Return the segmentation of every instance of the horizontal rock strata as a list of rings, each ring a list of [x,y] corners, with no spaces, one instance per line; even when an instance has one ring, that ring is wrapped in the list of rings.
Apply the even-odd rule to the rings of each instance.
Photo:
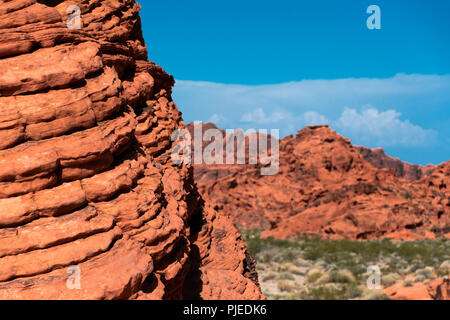
[[[226,219],[204,204],[194,185],[191,166],[176,165],[170,160],[172,131],[183,126],[180,113],[171,98],[171,91],[174,81],[162,68],[149,61],[141,30],[138,4],[132,0],[92,0],[70,1],[9,0],[0,2],[0,174],[0,299],[256,299],[263,298],[253,273],[245,245],[237,232]],[[73,4],[81,8],[82,29],[67,28],[67,8]],[[79,270],[80,286],[76,289],[69,285],[73,265]]]

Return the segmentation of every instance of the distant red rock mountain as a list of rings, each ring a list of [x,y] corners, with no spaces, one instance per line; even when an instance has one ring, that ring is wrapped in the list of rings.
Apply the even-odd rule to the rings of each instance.
[[[280,140],[280,163],[279,174],[272,176],[261,176],[257,165],[212,166],[194,165],[194,175],[202,197],[220,213],[231,219],[239,229],[264,229],[263,236],[283,238],[300,234],[314,234],[329,238],[366,239],[390,238],[397,239],[416,239],[450,237],[450,161],[434,168],[409,165],[388,157],[384,152],[353,146],[349,139],[345,139],[327,126],[314,126],[298,131],[296,136],[289,136]]]
[[[363,146],[354,146],[363,156],[363,157],[375,167],[381,169],[385,168],[390,169],[394,169],[396,177],[402,177],[409,181],[419,180],[425,177],[430,176],[435,168],[433,165],[423,166],[411,164],[402,161],[398,159],[392,158],[385,153],[383,149],[379,148],[375,149],[371,149]]]
[[[233,165],[226,164],[225,158],[224,156],[223,164],[218,164],[206,165],[205,163],[194,165],[194,174],[197,185],[201,186],[205,186],[213,183],[219,179],[241,171],[245,168],[260,168],[260,165],[250,165],[248,159],[249,142],[247,137],[245,141],[245,145],[246,165],[232,164]],[[226,134],[225,130],[219,128],[213,123],[208,122],[206,123],[202,123],[202,133],[204,133],[208,130],[213,129],[219,130],[222,134],[224,139],[223,143],[225,152],[226,139]],[[191,122],[185,125],[186,128],[189,132],[193,140],[194,137],[194,123]],[[269,153],[271,144],[269,139],[270,135],[264,137],[268,143]],[[203,141],[202,147],[203,149],[211,143],[210,141]],[[257,135],[259,140],[260,133],[254,133]],[[194,163],[193,158],[192,159],[192,163]],[[192,152],[193,154],[193,147]]]

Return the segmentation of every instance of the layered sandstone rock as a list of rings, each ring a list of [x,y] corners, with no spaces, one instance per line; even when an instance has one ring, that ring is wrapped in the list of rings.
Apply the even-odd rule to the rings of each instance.
[[[225,299],[262,299],[254,273],[254,264],[237,232],[226,220],[204,204],[194,185],[191,166],[173,164],[170,155],[173,145],[170,138],[173,131],[182,126],[181,116],[170,96],[174,79],[147,59],[147,53],[140,27],[139,6],[134,0],[91,0],[69,1],[10,0],[0,2],[0,183],[0,299],[179,299],[184,298]],[[67,25],[67,8],[74,3],[81,8],[82,29],[70,29]],[[69,266],[77,266],[80,271],[81,288],[74,289],[67,285]]]
[[[450,236],[450,170],[450,162],[437,167],[428,176],[421,180],[410,182],[396,175],[394,168],[377,168],[367,161],[357,148],[353,147],[350,141],[337,134],[327,126],[317,126],[300,130],[296,137],[289,136],[280,141],[280,169],[278,174],[273,176],[261,176],[258,166],[235,166],[229,169],[229,174],[218,176],[213,181],[203,178],[208,175],[204,166],[195,166],[196,174],[199,178],[199,189],[204,198],[220,213],[230,217],[238,228],[266,230],[262,235],[283,238],[300,234],[316,234],[327,238],[370,239],[391,238],[409,240]],[[217,171],[214,165],[210,170]]]
[[[361,146],[354,146],[363,156],[363,157],[375,167],[381,169],[385,168],[394,169],[396,176],[405,178],[408,181],[412,181],[419,180],[425,177],[430,176],[435,167],[432,165],[425,166],[415,165],[403,162],[401,160],[389,157],[381,148],[376,149],[372,149]]]

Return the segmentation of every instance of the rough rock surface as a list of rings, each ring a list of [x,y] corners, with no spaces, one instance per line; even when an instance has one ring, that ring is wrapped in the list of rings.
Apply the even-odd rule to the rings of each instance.
[[[381,148],[376,149],[372,149],[361,146],[354,146],[363,156],[363,157],[375,167],[380,169],[385,168],[394,169],[396,177],[403,177],[408,181],[412,181],[419,180],[425,177],[430,176],[435,167],[434,165],[423,166],[410,164],[394,158],[389,157]]]
[[[410,287],[405,287],[402,283],[398,283],[384,290],[390,299],[397,300],[450,300],[450,278],[446,278],[444,279],[436,279],[431,281],[428,285],[421,283],[416,283]]]
[[[450,300],[450,278],[446,278],[441,281],[439,281],[435,284],[436,285],[432,284],[429,292],[430,292],[431,297],[435,300]]]
[[[388,238],[409,240],[450,236],[450,162],[436,167],[429,176],[417,181],[409,182],[396,175],[394,168],[380,169],[372,166],[350,142],[326,126],[316,126],[300,130],[296,137],[290,136],[280,140],[280,170],[276,176],[261,176],[257,166],[235,166],[228,175],[217,176],[215,180],[201,178],[207,175],[203,166],[196,174],[199,178],[199,189],[204,198],[221,214],[230,217],[237,227],[247,229],[264,229],[263,236],[282,238],[304,234],[317,234],[327,238],[368,239]],[[211,171],[218,171],[213,165]]]
[[[152,62],[147,61],[147,53],[141,31],[138,4],[133,0],[82,0],[78,1],[38,0],[2,0],[0,4],[0,165],[0,299],[173,299],[192,298],[215,299],[263,299],[254,274],[254,264],[240,236],[226,219],[204,204],[194,185],[191,166],[174,166],[169,156],[172,149],[171,132],[183,125],[181,116],[170,96],[174,79]],[[81,7],[82,29],[69,29],[66,23],[68,6],[74,4]],[[71,289],[67,286],[68,266],[78,265],[80,271],[81,289]]]
[[[244,165],[240,164],[226,164],[226,149],[227,135],[224,129],[219,129],[215,124],[209,122],[200,124],[202,135],[208,130],[212,129],[219,130],[223,137],[223,155],[222,164],[207,164],[203,162],[199,164],[194,165],[194,179],[196,184],[200,187],[202,187],[213,184],[221,178],[232,175],[247,169],[255,168],[255,165],[248,165],[248,154],[249,146],[248,139],[248,135],[245,139],[245,154],[246,156]],[[194,130],[194,123],[190,122],[184,126],[189,132],[193,140],[195,133]],[[202,147],[203,151],[212,142],[203,140]],[[192,140],[192,144],[191,155],[192,153],[191,162],[194,164],[194,143]],[[268,144],[270,149],[270,139]],[[259,136],[259,132],[255,134]]]

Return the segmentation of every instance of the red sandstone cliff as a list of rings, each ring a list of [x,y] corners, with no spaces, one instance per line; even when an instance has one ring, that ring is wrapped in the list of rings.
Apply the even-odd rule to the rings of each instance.
[[[220,131],[223,138],[223,155],[222,164],[207,164],[203,162],[199,164],[194,165],[194,179],[196,184],[200,187],[213,184],[218,180],[224,177],[232,175],[247,169],[254,168],[258,166],[247,164],[249,163],[248,154],[249,149],[248,136],[245,139],[245,164],[226,164],[226,150],[227,136],[225,130],[219,129],[214,123],[201,123],[202,140],[203,139],[203,135],[207,130],[214,129]],[[193,140],[194,138],[194,123],[188,123],[185,127],[189,132]],[[191,155],[192,153],[191,162],[194,164],[194,143],[192,139]],[[211,141],[207,141],[203,140],[202,146],[203,151],[214,139]],[[270,150],[270,138],[268,141],[269,152]],[[255,133],[258,137],[259,140],[259,133]],[[233,147],[237,148],[236,142]]]
[[[174,81],[163,69],[148,61],[139,18],[139,5],[133,0],[40,1],[36,0],[0,1],[0,152],[0,299],[170,299],[193,298],[216,299],[262,299],[254,271],[254,261],[247,253],[242,239],[226,219],[204,204],[194,185],[191,166],[175,166],[168,158],[173,146],[170,139],[172,131],[182,126],[181,116],[171,98],[171,91]],[[81,8],[82,29],[68,29],[66,8],[75,3]],[[81,289],[67,288],[68,269],[72,264],[80,268]]]
[[[354,146],[363,156],[363,157],[375,167],[381,169],[385,168],[394,169],[395,173],[397,177],[402,177],[409,181],[419,180],[425,177],[430,176],[435,167],[436,166],[431,165],[425,166],[415,165],[403,162],[401,160],[392,158],[387,155],[382,148],[372,149],[361,146]]]
[[[433,238],[450,235],[450,162],[437,167],[423,179],[410,182],[400,177],[393,166],[375,166],[360,152],[361,148],[352,146],[351,142],[333,131],[327,126],[317,126],[300,130],[296,137],[286,137],[280,141],[280,169],[278,175],[261,177],[258,166],[222,166],[219,171],[216,166],[195,165],[196,179],[201,193],[207,202],[214,206],[219,213],[229,217],[238,228],[266,230],[262,235],[282,238],[299,234],[315,234],[331,238],[366,239],[392,238],[411,239]]]

